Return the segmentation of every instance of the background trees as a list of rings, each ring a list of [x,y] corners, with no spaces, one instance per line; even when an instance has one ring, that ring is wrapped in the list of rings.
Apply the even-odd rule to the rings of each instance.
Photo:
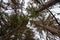
[[[57,38],[57,36],[60,37],[60,28],[59,28],[60,24],[57,19],[55,18],[55,15],[53,15],[53,13],[50,10],[52,7],[49,6],[51,6],[57,3],[57,2],[56,0],[53,0],[51,1],[51,0],[47,1],[46,3],[45,0],[43,1],[42,0],[32,0],[31,2],[28,2],[28,7],[26,8],[28,14],[26,15],[24,14],[24,12],[23,12],[25,9],[24,9],[24,3],[25,3],[24,0],[8,0],[7,4],[6,2],[4,2],[3,0],[0,1],[0,9],[1,11],[0,11],[0,24],[1,26],[0,26],[0,36],[1,38],[0,39],[2,39],[2,40],[35,40],[34,36],[36,35],[34,34],[33,29],[30,29],[30,27],[27,27],[29,21],[31,23],[29,24],[31,26],[34,25],[34,27],[36,27],[37,28],[37,30],[40,34],[39,36],[40,36],[40,39],[37,39],[37,40],[40,40],[40,39],[42,40],[41,38],[44,38],[45,37],[45,39],[44,40],[48,40],[49,39],[49,40],[55,40]],[[10,10],[10,11],[12,10],[11,14],[10,13],[6,13],[6,11]],[[44,30],[44,32],[46,32],[46,33],[42,33],[43,30]],[[43,36],[43,34],[46,34],[46,36]],[[49,7],[50,7],[50,8]],[[10,15],[9,15],[10,14]],[[57,25],[56,24],[57,24]],[[53,37],[52,37],[53,36]]]

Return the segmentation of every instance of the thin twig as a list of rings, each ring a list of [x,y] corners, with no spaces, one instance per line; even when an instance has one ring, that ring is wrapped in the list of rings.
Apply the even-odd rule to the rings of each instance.
[[[53,14],[49,9],[47,9],[51,14],[56,21],[59,26],[60,24],[56,18]]]

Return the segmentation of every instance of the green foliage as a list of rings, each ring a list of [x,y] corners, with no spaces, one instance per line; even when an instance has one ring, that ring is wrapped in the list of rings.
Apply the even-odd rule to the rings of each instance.
[[[29,40],[27,39],[32,40],[36,40],[32,37],[34,37],[34,35],[31,29],[30,30],[28,29],[25,34],[26,35],[24,40]]]
[[[28,19],[26,16],[23,17],[23,16],[20,15],[18,14],[17,16],[16,14],[12,14],[11,15],[7,17],[7,19],[5,20],[3,17],[4,20],[5,20],[4,22],[3,20],[1,19],[3,22],[4,23],[4,27],[2,26],[2,28],[1,28],[3,31],[0,33],[2,37],[3,36],[4,37],[3,40],[8,40],[9,39],[10,40],[10,38],[13,40],[17,40],[17,38],[22,40],[22,34],[24,34],[24,31],[29,29],[26,26],[27,25],[29,20]],[[29,33],[29,32],[27,32],[25,33],[25,36],[29,36],[30,39],[30,36],[27,33]],[[6,18],[6,15],[5,14],[2,14],[5,15],[4,17]],[[14,37],[11,38],[12,35],[14,35]],[[1,17],[2,18],[3,16],[1,15],[2,17]],[[32,40],[33,38],[31,38]],[[27,39],[27,37],[26,38]],[[7,20],[7,21],[6,20]],[[6,22],[5,21],[6,21]],[[1,30],[0,30],[1,31]],[[32,34],[32,33],[31,33]],[[26,34],[27,34],[27,35]],[[4,36],[3,36],[4,35]],[[32,36],[32,35],[31,35]]]
[[[52,28],[56,28],[57,29],[56,25],[54,24],[57,24],[55,20],[52,16],[48,11],[49,10],[44,10],[41,12],[38,11],[38,12],[35,10],[39,10],[40,7],[42,7],[42,4],[41,6],[39,2],[38,4],[38,0],[31,0],[34,2],[31,4],[35,4],[33,3],[37,4],[38,8],[33,7],[33,5],[28,6],[27,10],[30,15],[29,14],[29,18],[32,19],[30,21],[31,25],[35,25],[35,27],[37,27],[37,30],[40,31],[44,30],[49,32],[51,31],[49,31],[43,27],[41,25],[40,27],[39,24],[40,24],[44,26],[47,26]],[[54,33],[53,32],[53,34],[54,34]],[[40,6],[39,6],[39,5],[40,5]],[[37,25],[37,24],[38,24],[38,25]]]
[[[30,28],[27,28],[27,24],[28,24],[28,22],[30,21],[30,25],[35,25],[34,27],[36,27],[39,32],[42,32],[42,30],[45,30],[46,32],[50,32],[49,31],[41,26],[37,25],[36,23],[38,23],[38,24],[42,24],[43,26],[48,26],[53,28],[57,28],[55,27],[56,22],[55,19],[51,16],[51,14],[47,12],[47,10],[46,11],[45,10],[44,11],[40,12],[39,11],[38,12],[36,10],[39,10],[40,7],[43,7],[40,5],[41,0],[32,0],[33,3],[30,3],[30,5],[28,4],[28,7],[26,9],[27,9],[28,15],[27,16],[23,15],[23,11],[22,11],[23,9],[22,9],[23,8],[22,5],[24,4],[21,2],[21,4],[19,2],[15,3],[16,1],[15,2],[11,0],[12,1],[12,4],[10,4],[11,5],[11,7],[14,10],[15,13],[13,13],[11,15],[8,15],[10,13],[0,12],[0,25],[1,25],[1,28],[0,28],[0,36],[3,38],[2,40],[17,40],[18,38],[19,40],[36,40],[34,38],[35,35],[34,35],[34,32]],[[18,7],[20,7],[21,6],[21,10],[22,12],[18,12]],[[37,5],[35,8],[33,4],[36,4]],[[14,3],[13,2],[14,2]],[[2,3],[3,4],[3,3]],[[20,5],[19,4],[20,4]],[[1,6],[1,5],[0,5]],[[7,5],[8,6],[8,5]],[[1,10],[1,9],[0,9]],[[48,13],[48,14],[47,13]],[[48,16],[47,15],[48,15]],[[46,16],[47,16],[47,17]],[[31,20],[30,20],[31,19]]]

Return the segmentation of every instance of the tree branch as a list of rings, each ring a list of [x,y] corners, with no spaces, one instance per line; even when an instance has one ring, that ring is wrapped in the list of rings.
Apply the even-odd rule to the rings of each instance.
[[[60,24],[56,18],[53,14],[49,9],[47,9],[51,14],[56,21],[59,26]]]
[[[47,25],[44,25],[37,21],[33,21],[33,19],[32,22],[34,22],[35,25],[40,26],[44,28],[53,34],[59,36],[60,38],[60,30],[59,30],[55,28],[53,28]]]
[[[50,7],[51,6],[56,4],[58,2],[55,0],[51,0],[49,1],[44,4],[43,3],[39,10],[36,10],[36,12],[40,12]]]

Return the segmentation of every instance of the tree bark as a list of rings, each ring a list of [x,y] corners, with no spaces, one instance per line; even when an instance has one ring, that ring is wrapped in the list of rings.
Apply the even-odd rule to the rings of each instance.
[[[60,30],[57,29],[49,26],[47,25],[40,24],[38,21],[32,21],[38,26],[40,26],[44,28],[50,32],[54,35],[56,35],[60,37]]]
[[[48,8],[53,5],[54,5],[59,1],[53,0],[51,0],[49,1],[44,4],[43,3],[39,10],[36,10],[36,12],[40,12]]]

